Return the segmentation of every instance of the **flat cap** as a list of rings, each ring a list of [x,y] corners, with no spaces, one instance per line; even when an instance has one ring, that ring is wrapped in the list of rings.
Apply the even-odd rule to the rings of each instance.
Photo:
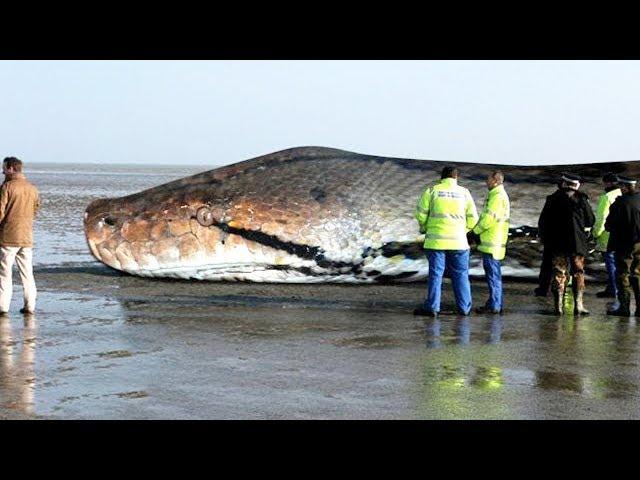
[[[566,172],[562,172],[561,175],[561,179],[566,182],[573,183],[577,183],[581,182],[581,177],[577,175],[568,173]]]
[[[630,185],[634,185],[638,182],[636,180],[631,178],[619,175],[617,175],[617,183],[625,184]]]

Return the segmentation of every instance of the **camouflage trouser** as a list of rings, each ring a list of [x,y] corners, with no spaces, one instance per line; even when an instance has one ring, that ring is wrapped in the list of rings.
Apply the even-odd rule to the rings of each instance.
[[[554,254],[552,258],[552,267],[553,271],[552,288],[553,291],[563,295],[568,281],[569,269],[573,279],[573,292],[583,292],[585,289],[585,279],[584,268],[585,258],[581,255],[574,255]]]
[[[629,310],[632,290],[637,304],[640,304],[640,243],[636,243],[631,251],[625,254],[616,252],[615,255],[616,277],[616,282],[618,290],[618,299],[623,309]]]

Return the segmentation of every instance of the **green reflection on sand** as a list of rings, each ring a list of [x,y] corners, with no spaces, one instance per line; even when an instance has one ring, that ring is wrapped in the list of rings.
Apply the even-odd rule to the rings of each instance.
[[[515,322],[509,325],[510,329],[527,328],[530,333],[537,331],[537,341],[532,338],[524,343],[517,343],[517,348],[502,339],[502,324],[494,320],[471,319],[443,320],[436,319],[425,322],[426,350],[422,359],[420,409],[425,418],[461,419],[468,418],[548,418],[553,412],[550,408],[557,400],[565,402],[570,413],[573,406],[580,408],[599,400],[637,398],[640,390],[634,371],[638,365],[637,348],[640,337],[640,328],[635,320],[616,320],[600,316],[580,317],[567,315],[560,318],[531,319],[531,323]],[[507,338],[518,338],[512,333],[508,333]],[[543,394],[548,400],[540,400]]]
[[[471,319],[467,318],[456,320],[448,327],[443,327],[440,320],[432,320],[426,324],[428,350],[423,362],[421,383],[423,387],[420,409],[424,417],[433,418],[434,414],[437,418],[448,419],[477,418],[505,418],[510,416],[508,405],[501,396],[504,384],[503,370],[500,364],[500,340],[502,320],[498,317],[483,322],[481,331],[476,335],[471,334]]]

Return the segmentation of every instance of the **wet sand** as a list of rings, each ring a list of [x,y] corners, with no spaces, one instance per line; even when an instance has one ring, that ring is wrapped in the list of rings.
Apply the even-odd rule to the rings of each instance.
[[[40,289],[37,315],[25,326],[16,306],[0,325],[0,418],[126,419],[473,419],[640,418],[640,369],[637,362],[640,328],[635,321],[604,317],[606,301],[594,297],[602,285],[588,286],[587,305],[594,314],[584,318],[552,316],[551,300],[532,297],[533,284],[509,281],[506,286],[506,316],[474,316],[466,318],[447,313],[436,320],[413,317],[411,311],[421,301],[425,288],[423,284],[346,286],[342,285],[272,285],[241,283],[202,283],[145,279],[120,274],[96,263],[35,269]],[[473,283],[475,305],[481,304],[487,289],[479,279]],[[450,285],[446,285],[443,308],[453,309]]]

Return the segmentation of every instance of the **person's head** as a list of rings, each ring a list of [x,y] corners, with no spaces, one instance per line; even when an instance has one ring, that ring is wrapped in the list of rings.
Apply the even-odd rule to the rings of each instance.
[[[617,186],[617,180],[618,180],[616,175],[610,172],[603,174],[602,180],[605,190],[607,190],[613,188]]]
[[[22,173],[23,166],[22,161],[15,157],[6,157],[3,161],[3,174],[7,175],[19,173]]]
[[[445,166],[442,170],[441,175],[441,179],[451,178],[456,179],[458,178],[459,172],[457,168],[452,166]]]
[[[617,176],[617,183],[621,190],[623,194],[631,194],[636,193],[636,180],[628,177],[621,176]]]
[[[581,178],[576,175],[563,172],[560,179],[560,188],[565,191],[570,193],[579,190]]]
[[[490,190],[499,185],[503,184],[504,180],[504,176],[501,170],[494,170],[487,176],[486,181],[487,186]]]

